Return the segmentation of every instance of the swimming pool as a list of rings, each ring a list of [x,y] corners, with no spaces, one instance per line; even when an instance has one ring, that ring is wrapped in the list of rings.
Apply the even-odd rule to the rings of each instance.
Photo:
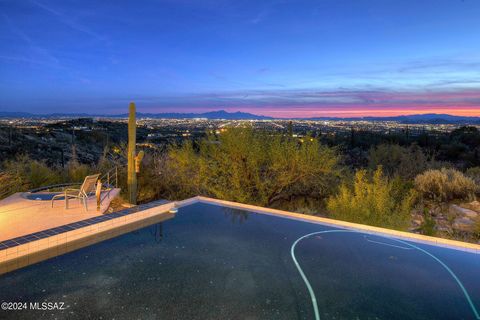
[[[65,183],[63,184],[59,184],[46,186],[30,190],[22,194],[22,197],[29,200],[46,201],[50,201],[54,196],[59,194],[63,192],[66,187],[77,187],[81,184],[77,183]],[[64,198],[59,198],[62,199]]]
[[[473,253],[388,238],[311,223],[202,203],[197,203],[180,208],[172,219],[11,272],[0,277],[0,301],[65,302],[66,310],[42,311],[0,311],[0,319],[63,318],[176,319],[476,319],[480,302],[480,255]]]
[[[57,192],[51,192],[33,193],[27,192],[22,195],[25,199],[31,200],[42,201],[51,201],[54,196],[60,194]],[[60,200],[65,198],[61,198],[56,198]]]

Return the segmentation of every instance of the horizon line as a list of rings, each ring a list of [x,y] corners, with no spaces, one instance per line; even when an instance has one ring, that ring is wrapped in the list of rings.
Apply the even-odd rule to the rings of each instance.
[[[422,113],[409,113],[385,115],[352,115],[348,116],[328,115],[328,111],[326,115],[304,116],[306,117],[292,116],[274,116],[263,114],[259,114],[246,111],[236,110],[238,111],[230,111],[223,109],[218,109],[216,110],[197,112],[142,112],[137,110],[137,114],[166,115],[164,114],[193,115],[201,115],[209,113],[224,112],[228,114],[245,113],[253,116],[284,120],[304,120],[321,118],[336,119],[354,119],[377,118],[393,118],[398,117],[421,116],[433,115],[438,116],[445,116],[465,118],[480,118],[480,110],[478,115],[462,115],[451,113],[424,112]],[[0,114],[0,119],[2,112],[7,118],[9,114],[21,113],[39,117],[61,115],[69,117],[81,116],[90,117],[117,117],[129,114],[126,112],[98,114],[94,114],[79,112],[60,112],[38,113],[19,111],[2,111]]]

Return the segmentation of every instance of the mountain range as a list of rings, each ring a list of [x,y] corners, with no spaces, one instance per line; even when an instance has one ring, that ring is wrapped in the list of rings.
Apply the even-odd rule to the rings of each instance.
[[[202,113],[145,113],[137,112],[137,118],[171,119],[192,119],[197,118],[216,119],[239,120],[270,120],[275,118],[243,112],[228,112],[224,110],[220,110],[218,111],[214,111]],[[4,112],[0,111],[0,118],[47,118],[51,119],[60,118],[79,118],[86,117],[115,118],[127,118],[129,114],[97,114],[75,113],[60,113],[36,114],[21,112]]]
[[[474,117],[460,116],[445,114],[441,114],[431,113],[429,114],[420,114],[406,115],[386,117],[354,117],[346,118],[324,117],[308,118],[311,120],[332,120],[355,121],[363,120],[368,121],[392,121],[405,124],[480,124],[480,117]]]
[[[333,121],[337,120],[348,121],[357,121],[361,120],[368,121],[393,121],[405,124],[480,124],[480,117],[474,117],[458,116],[446,114],[424,114],[406,115],[387,117],[351,117],[347,118],[333,117],[292,118],[290,120],[316,120]],[[242,112],[228,112],[223,109],[218,111],[214,111],[202,113],[137,113],[137,118],[172,119],[191,119],[198,118],[215,119],[238,120],[271,120],[276,119],[272,117]],[[129,114],[97,114],[75,113],[62,113],[36,114],[21,112],[4,112],[0,111],[0,118],[50,118],[48,119],[63,118],[98,117],[103,118],[126,118]]]

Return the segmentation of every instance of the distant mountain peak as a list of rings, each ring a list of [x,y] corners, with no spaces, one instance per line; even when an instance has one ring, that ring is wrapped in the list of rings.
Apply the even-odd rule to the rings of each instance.
[[[230,112],[223,110],[219,110],[217,111],[211,111],[200,113],[138,113],[138,117],[163,118],[182,118],[186,119],[197,118],[217,119],[236,120],[259,120],[274,119],[270,117],[243,112],[238,111],[236,112]]]

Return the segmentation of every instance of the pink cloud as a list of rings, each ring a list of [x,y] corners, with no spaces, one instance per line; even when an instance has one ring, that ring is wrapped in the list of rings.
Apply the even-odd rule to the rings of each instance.
[[[468,89],[452,91],[401,91],[373,90],[369,91],[353,90],[324,91],[311,89],[305,90],[250,91],[246,92],[220,93],[211,94],[191,95],[187,97],[178,97],[152,102],[148,112],[202,112],[222,109],[232,112],[239,111],[284,118],[297,117],[320,117],[324,116],[339,117],[388,116],[411,114],[436,113],[446,113],[454,115],[471,116],[480,116],[480,89]]]

